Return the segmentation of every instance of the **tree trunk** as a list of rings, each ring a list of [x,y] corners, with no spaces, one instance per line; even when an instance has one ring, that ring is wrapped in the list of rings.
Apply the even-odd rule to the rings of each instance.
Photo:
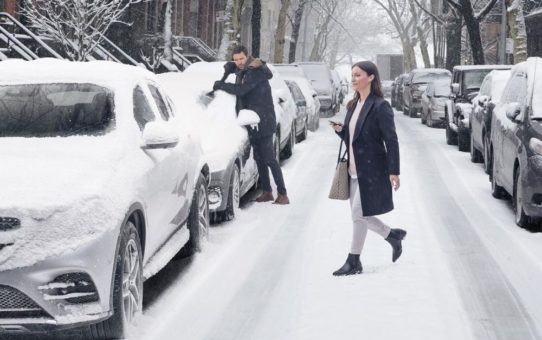
[[[461,64],[461,34],[462,22],[461,18],[453,17],[447,21],[446,28],[446,61],[445,68],[452,71],[453,67]]]
[[[463,12],[462,12],[465,22],[467,28],[469,41],[473,60],[473,64],[477,65],[481,65],[485,64],[484,52],[480,33],[480,25],[478,20],[474,17],[474,13],[470,1],[462,0],[462,5],[464,2]]]
[[[261,0],[253,0],[252,14],[252,56],[257,57],[261,56],[260,55],[261,31]]]
[[[240,31],[241,19],[241,11],[243,3],[243,0],[228,0],[225,11],[226,15],[224,28],[224,32],[222,38],[219,50],[218,57],[221,60],[225,60],[231,58],[232,51],[234,47],[238,42],[238,36]]]
[[[415,1],[409,0],[409,4],[412,16],[414,17],[414,23],[416,32],[420,45],[420,52],[421,52],[425,68],[430,68],[431,64],[428,50],[428,46],[426,36],[423,29],[420,19],[419,14],[416,8]]]
[[[507,0],[506,4],[508,12],[508,25],[510,32],[510,36],[513,40],[514,45],[513,56],[513,60],[514,64],[527,60],[527,40],[524,16],[523,15],[523,0]]]
[[[281,8],[279,14],[276,33],[275,38],[275,42],[274,63],[282,63],[283,61],[284,49],[285,39],[286,23],[286,19],[287,13],[289,9],[291,0],[281,0]]]
[[[298,5],[297,9],[295,10],[294,19],[292,26],[292,32],[290,44],[289,49],[289,55],[288,62],[291,63],[295,62],[296,58],[296,53],[297,45],[301,23],[306,2],[305,0],[301,0]]]
[[[173,12],[172,5],[172,0],[167,0],[166,10],[165,10],[164,33],[164,59],[169,62],[173,61],[172,38],[172,16]]]

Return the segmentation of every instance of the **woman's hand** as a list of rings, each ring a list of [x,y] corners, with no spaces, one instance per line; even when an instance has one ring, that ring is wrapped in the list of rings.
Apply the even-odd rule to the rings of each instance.
[[[338,133],[341,133],[343,129],[343,125],[339,123],[331,122],[330,120],[330,124],[333,129]]]
[[[398,175],[391,175],[389,176],[392,187],[395,190],[393,191],[397,191],[399,189],[400,185],[400,179]]]

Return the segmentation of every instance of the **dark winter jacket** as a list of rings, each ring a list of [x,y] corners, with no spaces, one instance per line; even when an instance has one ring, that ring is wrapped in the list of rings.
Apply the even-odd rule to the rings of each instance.
[[[219,88],[224,91],[237,96],[237,103],[236,108],[238,113],[242,109],[249,109],[254,111],[260,116],[260,122],[257,129],[249,128],[249,138],[254,139],[272,136],[276,130],[276,119],[272,94],[269,82],[273,75],[271,71],[261,59],[254,59],[250,58],[247,62],[248,66],[244,69],[237,72],[236,84],[228,83],[223,83]]]
[[[363,215],[368,216],[380,215],[393,210],[392,188],[389,177],[391,175],[399,175],[400,169],[399,145],[394,122],[394,113],[389,103],[381,97],[371,94],[365,102],[356,125],[352,144],[354,159],[349,161],[355,161],[362,205]],[[342,132],[337,134],[344,140],[348,150],[349,146],[349,124],[355,109],[355,104],[346,114]]]

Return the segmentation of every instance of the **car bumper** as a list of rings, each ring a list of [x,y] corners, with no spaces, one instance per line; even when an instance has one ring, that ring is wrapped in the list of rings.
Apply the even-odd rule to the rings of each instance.
[[[333,101],[331,96],[326,96],[320,95],[318,96],[320,103],[320,110],[323,111],[331,109],[333,105]]]
[[[111,302],[114,265],[119,229],[112,228],[91,241],[71,252],[58,256],[52,257],[31,266],[5,270],[0,272],[0,289],[2,297],[0,304],[0,333],[23,332],[40,332],[64,329],[95,323],[108,318],[112,315]]]
[[[523,177],[528,185],[523,185],[523,209],[528,216],[535,217],[542,217],[542,156],[535,155],[528,158],[527,173]]]
[[[435,109],[431,110],[431,118],[434,120],[443,120],[444,122],[445,116],[445,112],[443,108],[442,109],[436,110]]]

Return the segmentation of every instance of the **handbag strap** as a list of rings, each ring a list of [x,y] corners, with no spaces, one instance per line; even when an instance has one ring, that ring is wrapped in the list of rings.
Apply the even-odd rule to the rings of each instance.
[[[342,147],[344,143],[345,144],[343,140],[341,140],[340,145],[338,157],[337,162],[337,164],[341,162],[342,159],[345,159],[347,153],[346,144],[345,146],[345,150],[341,158]]]

